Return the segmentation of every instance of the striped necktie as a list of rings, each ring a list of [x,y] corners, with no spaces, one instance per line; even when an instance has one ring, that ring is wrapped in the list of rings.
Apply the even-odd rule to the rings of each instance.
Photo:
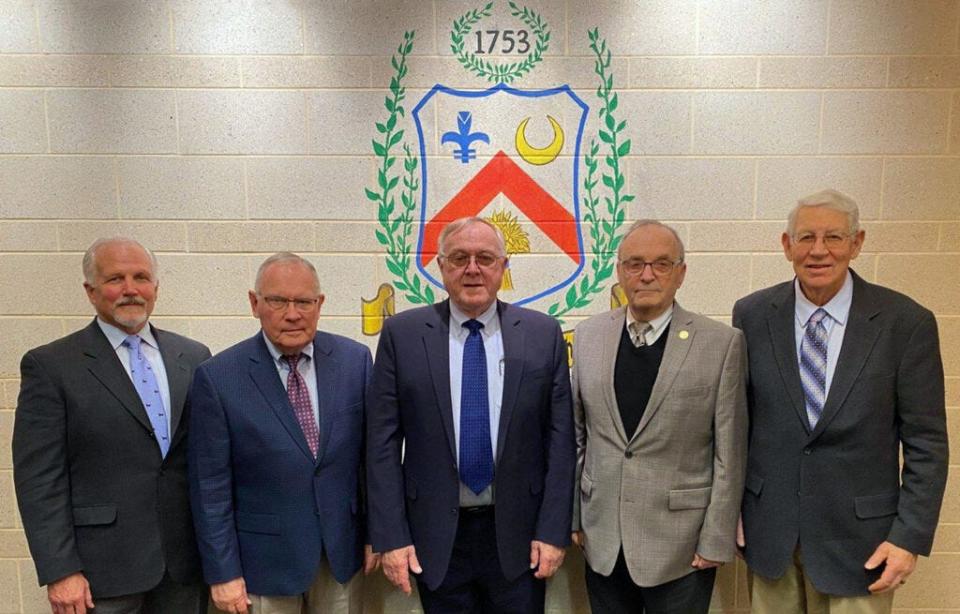
[[[826,398],[826,379],[828,335],[823,321],[828,315],[822,308],[816,310],[809,318],[801,344],[800,355],[800,375],[805,398],[806,411],[811,430],[815,427],[822,413]]]

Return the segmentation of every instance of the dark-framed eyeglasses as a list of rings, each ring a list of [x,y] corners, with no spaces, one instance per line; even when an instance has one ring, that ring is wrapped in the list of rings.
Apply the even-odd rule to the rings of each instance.
[[[624,259],[619,262],[621,269],[630,275],[640,275],[648,265],[656,276],[666,276],[673,272],[674,268],[682,263],[682,259],[674,261],[664,258],[651,261],[645,261],[639,258]]]

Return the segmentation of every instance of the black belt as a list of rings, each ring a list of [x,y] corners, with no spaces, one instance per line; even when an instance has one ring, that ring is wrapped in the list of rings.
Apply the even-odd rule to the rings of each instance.
[[[459,508],[460,514],[475,514],[473,515],[491,513],[494,511],[494,505],[484,505],[480,506],[463,506]]]

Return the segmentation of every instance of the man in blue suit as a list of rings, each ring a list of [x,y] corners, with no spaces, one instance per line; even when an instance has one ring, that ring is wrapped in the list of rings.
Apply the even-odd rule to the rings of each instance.
[[[250,306],[262,329],[257,335],[220,353],[197,369],[190,395],[191,427],[189,446],[189,471],[192,507],[204,572],[215,606],[229,613],[358,613],[362,607],[360,566],[369,574],[379,561],[364,544],[366,536],[361,488],[365,390],[372,365],[369,349],[351,340],[316,330],[323,297],[314,265],[294,254],[280,253],[270,257],[259,267],[254,290],[249,293]]]
[[[555,319],[496,300],[507,261],[503,237],[495,226],[480,218],[465,218],[451,222],[440,235],[438,261],[449,300],[390,317],[381,333],[367,411],[368,427],[367,467],[371,541],[375,550],[383,553],[384,572],[395,585],[410,594],[409,570],[415,574],[425,613],[542,613],[546,579],[558,569],[570,538],[575,459],[572,409],[566,345]]]

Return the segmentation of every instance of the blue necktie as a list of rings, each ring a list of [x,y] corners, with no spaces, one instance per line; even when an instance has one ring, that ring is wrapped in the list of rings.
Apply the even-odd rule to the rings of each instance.
[[[806,409],[809,424],[811,429],[815,427],[821,416],[826,397],[826,379],[828,335],[823,320],[828,314],[822,309],[817,309],[809,318],[801,344],[800,369],[801,381],[804,392]]]
[[[166,415],[166,411],[156,378],[151,366],[143,354],[141,345],[142,339],[137,335],[129,335],[123,342],[129,353],[131,378],[148,416],[161,452],[162,458],[166,456],[170,446],[169,431]]]
[[[484,325],[478,321],[471,319],[462,325],[470,330],[464,346],[461,383],[459,470],[460,480],[477,495],[485,490],[493,480],[494,470],[490,432],[486,359],[483,341],[480,330]]]

